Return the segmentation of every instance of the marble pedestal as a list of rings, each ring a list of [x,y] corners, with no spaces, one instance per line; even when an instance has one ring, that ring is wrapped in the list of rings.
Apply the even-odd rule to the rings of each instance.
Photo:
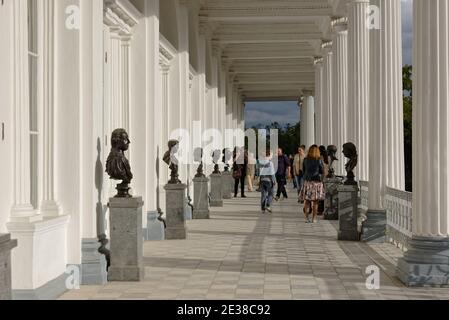
[[[17,240],[11,240],[11,239],[9,234],[0,234],[0,300],[12,300],[11,283],[11,250],[17,246]]]
[[[436,238],[420,237],[414,236],[409,243],[408,251],[404,255],[404,257],[398,260],[397,275],[400,280],[406,285],[419,287],[424,286],[449,286],[449,238]]]
[[[193,219],[210,219],[209,202],[209,198],[208,185],[209,179],[205,177],[196,177],[193,179],[194,185],[194,202]]]
[[[105,255],[101,254],[99,251],[101,244],[98,239],[94,238],[90,239],[82,239],[82,247],[81,282],[82,285],[103,285],[107,283],[107,263]]]
[[[339,215],[339,225],[338,240],[347,241],[360,241],[360,235],[358,229],[358,195],[359,189],[357,185],[343,185],[338,187],[339,209],[338,207]]]
[[[164,187],[166,191],[166,221],[167,225],[166,234],[166,240],[182,240],[187,238],[187,229],[185,217],[185,201],[187,185],[183,184],[169,184]]]
[[[227,171],[222,173],[222,187],[223,199],[228,199],[226,200],[232,199],[233,192],[234,180],[231,172]]]
[[[108,272],[108,281],[141,281],[144,277],[143,254],[142,208],[144,203],[140,197],[138,198],[111,198],[109,203],[110,213],[110,243],[111,265]]]
[[[367,220],[363,222],[362,229],[361,241],[365,242],[376,243],[385,243],[387,240],[386,234],[387,222],[387,214],[386,210],[367,210]]]
[[[144,240],[147,241],[160,241],[164,240],[165,236],[165,230],[164,223],[158,219],[159,215],[160,214],[156,211],[151,211],[147,213],[147,227],[144,231]]]
[[[212,207],[223,207],[223,203],[222,184],[222,175],[220,174],[213,174],[210,176],[211,186],[211,191],[210,198],[211,196],[210,205]]]

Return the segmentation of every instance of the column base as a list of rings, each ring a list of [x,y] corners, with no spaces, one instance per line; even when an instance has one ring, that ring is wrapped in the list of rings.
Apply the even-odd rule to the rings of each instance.
[[[364,221],[362,225],[362,233],[361,240],[362,242],[377,243],[383,243],[387,242],[386,232],[387,222],[387,215],[386,210],[367,210],[367,220]]]
[[[410,287],[437,286],[435,287],[449,286],[449,238],[439,238],[417,237],[413,237],[409,244],[408,250],[398,262],[397,273],[398,278],[406,285]]]
[[[197,220],[198,219],[210,219],[210,214],[209,210],[195,210],[193,215],[193,219]]]
[[[81,276],[81,285],[103,285],[107,283],[107,262],[105,256],[99,252],[99,248],[101,247],[101,243],[96,239],[82,239],[82,253]]]
[[[109,269],[108,273],[108,277],[109,281],[117,281],[122,282],[120,281],[126,282],[131,281],[138,282],[144,280],[145,273],[143,267],[135,266],[114,266]]]

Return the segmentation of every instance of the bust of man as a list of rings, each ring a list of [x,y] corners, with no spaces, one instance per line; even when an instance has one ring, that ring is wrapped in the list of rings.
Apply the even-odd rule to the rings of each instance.
[[[336,156],[337,151],[338,151],[336,146],[334,145],[330,145],[332,146],[328,146],[327,151],[330,162],[329,165],[329,171],[328,178],[333,178],[335,175],[335,171],[333,167],[333,163],[336,161],[338,161],[338,159]]]
[[[219,150],[215,150],[212,155],[213,161],[214,165],[215,163],[214,170],[213,174],[220,174],[219,165],[218,166],[221,156],[222,152]]]
[[[178,177],[179,177],[178,172],[178,160],[176,157],[176,153],[178,152],[179,146],[179,141],[175,140],[171,140],[168,142],[168,146],[169,150],[164,154],[163,160],[169,167],[171,171],[171,180],[167,183],[172,184],[180,184],[181,182]]]
[[[232,153],[229,149],[225,148],[227,149],[223,149],[222,153],[223,155],[222,161],[225,165],[225,172],[228,172],[230,167],[229,163],[232,159]]]
[[[118,193],[116,197],[119,198],[126,198],[131,197],[129,194],[129,188],[128,186],[131,182],[133,178],[129,162],[126,157],[124,153],[126,151],[129,149],[130,141],[126,130],[122,129],[116,129],[111,136],[111,151],[107,160],[106,167],[106,171],[112,180],[122,180],[122,183],[117,186]]]
[[[349,159],[349,160],[346,165],[347,176],[347,180],[344,185],[356,185],[355,176],[353,172],[358,163],[358,157],[357,150],[356,146],[352,143],[346,143],[343,147],[343,153],[345,157]]]
[[[194,161],[200,164],[197,170],[197,173],[195,177],[202,178],[200,177],[204,177],[203,168],[203,150],[202,148],[198,148],[194,150]]]

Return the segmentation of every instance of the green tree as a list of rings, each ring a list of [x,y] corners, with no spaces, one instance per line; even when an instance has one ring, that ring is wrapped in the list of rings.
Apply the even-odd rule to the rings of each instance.
[[[405,160],[406,182],[406,190],[411,192],[413,188],[412,179],[412,122],[413,108],[412,73],[412,66],[408,65],[403,67],[403,86],[404,90],[403,99],[404,121],[404,142]]]

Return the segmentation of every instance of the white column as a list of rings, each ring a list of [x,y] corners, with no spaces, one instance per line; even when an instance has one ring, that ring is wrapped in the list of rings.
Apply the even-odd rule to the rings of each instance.
[[[335,167],[336,175],[344,175],[344,158],[342,152],[342,147],[347,141],[347,136],[346,132],[347,128],[347,108],[348,82],[347,75],[348,67],[347,44],[348,33],[347,32],[347,18],[342,18],[333,21],[333,94],[333,100],[334,102],[332,114],[333,134],[332,133],[333,139],[332,144],[336,145],[338,150],[337,158],[339,159]]]
[[[120,47],[121,52],[120,55],[121,63],[120,61],[121,71],[120,83],[121,85],[121,97],[122,127],[129,132],[130,124],[130,103],[129,105],[130,97],[130,71],[129,73],[130,65],[130,44],[131,36],[125,36],[121,38]]]
[[[14,95],[13,122],[13,154],[14,162],[13,175],[14,187],[13,185],[14,203],[11,212],[11,220],[13,221],[25,219],[30,221],[31,217],[36,218],[34,209],[31,204],[30,193],[30,135],[29,112],[29,94],[28,71],[28,47],[27,0],[17,0],[13,2],[13,32],[14,30],[13,53]]]
[[[314,144],[315,144],[315,124],[314,120],[315,108],[315,101],[313,96],[313,92],[309,90],[305,90],[303,93],[304,96],[302,105],[301,116],[301,131],[304,125],[304,137],[300,139],[304,145],[308,148]]]
[[[160,204],[156,198],[157,189],[157,183],[156,166],[162,167],[161,159],[157,164],[157,151],[161,155],[164,146],[161,144],[162,118],[162,96],[159,60],[160,53],[159,36],[159,0],[151,0],[145,1],[146,31],[146,53],[146,75],[147,79],[146,84],[147,91],[146,100],[146,138],[149,144],[146,148],[146,177],[145,181],[146,187],[146,207],[151,211],[155,211],[160,208]]]
[[[370,141],[369,145],[370,157],[369,166],[370,170],[369,181],[369,210],[381,210],[385,208],[383,201],[385,196],[387,186],[405,191],[404,135],[403,114],[402,58],[401,0],[373,0],[372,4],[378,6],[381,13],[380,30],[370,30],[370,46],[371,50],[370,61],[371,66],[370,75]]]
[[[323,85],[322,90],[321,113],[322,135],[321,139],[321,143],[325,146],[332,144],[333,139],[332,134],[333,130],[332,115],[333,104],[332,85],[333,81],[332,76],[332,56],[333,54],[329,45],[323,48],[324,51],[323,56],[324,59],[323,64]]]
[[[315,72],[315,140],[313,144],[318,144],[318,145],[322,144],[322,103],[323,94],[322,90],[323,76],[323,57],[316,57],[314,62]]]
[[[448,125],[449,107],[449,0],[414,0],[413,4],[414,8],[414,47],[413,64],[414,68],[413,97],[414,101],[413,118],[413,235],[403,259],[398,261],[398,275],[403,282],[409,286],[420,285],[447,285],[449,281],[448,269],[449,251],[449,166],[448,158],[449,142],[449,129]]]
[[[348,74],[348,84],[349,88],[348,97],[348,121],[347,125],[348,129],[348,142],[354,143],[357,147],[359,156],[356,171],[356,178],[367,181],[369,178],[368,170],[369,158],[369,142],[368,138],[369,122],[368,116],[369,80],[369,31],[366,25],[367,21],[367,17],[366,13],[369,4],[369,0],[351,0],[348,6],[348,59],[349,63]]]
[[[414,58],[413,62],[414,70],[413,95],[414,101],[413,118],[413,231],[415,235],[430,237],[449,237],[449,163],[448,159],[449,141],[449,129],[448,125],[449,111],[449,0],[436,0],[430,1],[414,0]]]

